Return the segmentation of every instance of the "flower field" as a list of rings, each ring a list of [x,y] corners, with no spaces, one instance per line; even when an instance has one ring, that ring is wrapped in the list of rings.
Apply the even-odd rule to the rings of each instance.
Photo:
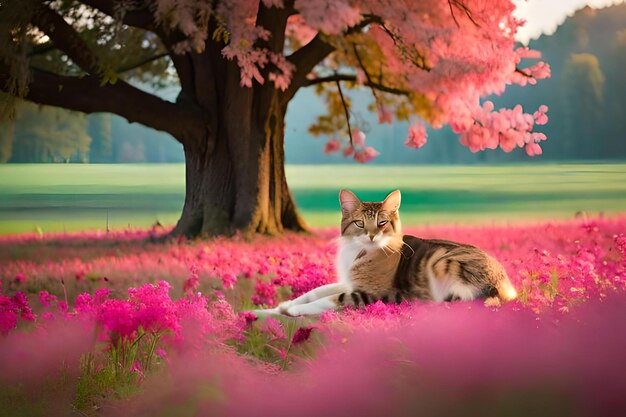
[[[484,307],[481,302],[374,304],[361,309],[326,313],[318,317],[257,319],[246,310],[271,305],[333,281],[336,229],[318,230],[315,235],[288,235],[278,238],[157,241],[159,231],[0,236],[0,415],[225,415],[229,416],[416,415],[622,415],[625,408],[626,370],[622,360],[626,347],[626,216],[500,227],[429,226],[404,230],[413,235],[450,239],[480,246],[503,263],[519,293],[519,299],[498,309]]]

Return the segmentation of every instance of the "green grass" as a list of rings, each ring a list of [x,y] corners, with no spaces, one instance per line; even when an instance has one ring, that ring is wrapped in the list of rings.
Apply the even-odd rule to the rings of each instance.
[[[405,224],[513,221],[572,217],[577,211],[614,213],[626,210],[626,164],[551,164],[541,165],[463,166],[287,166],[287,177],[294,196],[306,220],[313,226],[329,226],[337,224],[339,217],[337,197],[339,188],[350,188],[365,200],[380,200],[391,190],[398,188],[403,192],[402,215]],[[175,223],[182,207],[184,196],[184,168],[183,164],[121,165],[0,165],[0,234],[36,231],[54,231],[91,229],[148,227],[158,220],[165,225]]]

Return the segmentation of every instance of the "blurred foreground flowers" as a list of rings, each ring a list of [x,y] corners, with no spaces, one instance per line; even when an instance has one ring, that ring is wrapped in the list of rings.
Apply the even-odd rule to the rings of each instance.
[[[334,231],[320,231],[317,237],[292,235],[277,239],[190,241],[174,241],[164,244],[149,243],[150,232],[89,233],[40,237],[24,235],[0,238],[0,247],[9,248],[12,255],[0,258],[2,285],[0,300],[0,415],[65,415],[75,412],[103,415],[169,415],[182,412],[192,415],[290,415],[382,415],[502,414],[533,415],[608,415],[625,409],[626,374],[621,363],[626,346],[626,236],[626,217],[507,227],[436,227],[407,230],[414,235],[452,239],[480,246],[502,261],[521,297],[499,309],[487,309],[480,303],[430,303],[374,304],[357,311],[329,312],[317,318],[272,318],[260,321],[241,311],[289,298],[334,280]]]

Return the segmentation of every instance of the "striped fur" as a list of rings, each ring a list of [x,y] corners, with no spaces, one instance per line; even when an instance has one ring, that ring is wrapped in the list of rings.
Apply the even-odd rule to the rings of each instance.
[[[380,301],[387,303],[399,303],[405,300],[423,300],[439,302],[484,299],[486,305],[496,305],[515,298],[517,294],[501,264],[483,251],[473,246],[444,240],[424,239],[402,234],[399,214],[400,192],[395,190],[382,202],[362,202],[351,192],[342,189],[340,196],[342,210],[341,235],[337,261],[338,283],[321,287],[296,299],[281,304],[276,310],[280,313],[290,315],[318,314],[328,309],[334,309],[349,305],[358,307]]]

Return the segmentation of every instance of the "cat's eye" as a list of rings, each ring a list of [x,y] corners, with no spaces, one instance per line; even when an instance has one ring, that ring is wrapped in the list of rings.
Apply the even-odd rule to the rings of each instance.
[[[364,222],[360,220],[356,220],[355,222],[354,220],[354,224],[359,228],[363,228],[364,226]]]
[[[387,220],[383,220],[378,222],[378,227],[382,227],[389,222]]]

